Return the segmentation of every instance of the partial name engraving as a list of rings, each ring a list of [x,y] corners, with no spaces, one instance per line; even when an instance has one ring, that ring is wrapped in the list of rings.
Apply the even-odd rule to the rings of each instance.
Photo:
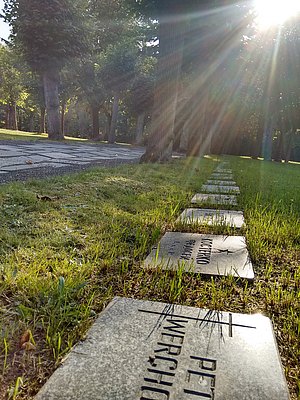
[[[209,238],[203,238],[200,243],[196,258],[196,264],[201,265],[209,264],[210,263],[211,255],[212,250],[213,240]]]
[[[169,400],[172,393],[172,389],[176,379],[176,373],[178,369],[187,326],[190,320],[179,317],[175,319],[171,318],[166,318],[160,332],[160,336],[152,354],[149,356],[147,369],[141,389],[141,395],[140,400]],[[188,399],[209,399],[214,400],[215,391],[217,360],[199,356],[191,355],[189,359],[189,365],[186,374],[185,382],[182,388],[181,398]]]
[[[168,400],[170,397],[170,390],[175,381],[176,371],[178,367],[179,357],[181,353],[183,343],[186,332],[186,327],[189,321],[186,319],[176,319],[166,318],[164,325],[161,330],[160,338],[154,349],[154,354],[149,356],[148,362],[150,365],[144,378],[144,383],[141,389],[142,393],[140,400]]]
[[[207,238],[203,238],[200,242],[195,261],[197,265],[205,265],[210,263],[213,243],[213,239]],[[179,258],[182,260],[187,260],[187,261],[191,260],[195,244],[196,244],[196,240],[190,240],[186,241],[183,247],[183,251]]]

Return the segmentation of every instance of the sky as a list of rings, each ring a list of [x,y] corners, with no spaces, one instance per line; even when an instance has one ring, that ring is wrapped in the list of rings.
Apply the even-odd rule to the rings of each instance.
[[[2,38],[7,39],[9,35],[10,30],[8,25],[6,23],[5,24],[1,18],[0,20],[0,38]],[[3,0],[0,0],[0,14],[3,8]]]

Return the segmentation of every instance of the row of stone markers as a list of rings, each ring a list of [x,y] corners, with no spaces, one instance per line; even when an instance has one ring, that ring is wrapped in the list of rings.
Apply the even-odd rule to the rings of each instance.
[[[245,242],[245,238],[241,236],[213,235],[192,233],[174,232],[168,232],[163,236],[157,248],[155,247],[145,261],[145,265],[152,269],[154,265],[159,266],[163,269],[173,269],[184,268],[184,270],[197,273],[204,275],[231,275],[252,280],[254,277],[253,269]],[[237,196],[239,189],[233,179],[232,171],[224,167],[224,163],[221,163],[206,184],[203,185],[201,189],[204,193],[199,193],[194,196],[191,201],[194,204],[205,203],[212,206],[227,205],[237,205]],[[229,226],[235,228],[241,228],[244,224],[244,218],[242,211],[215,209],[187,208],[179,217],[178,222],[182,222],[186,226],[198,224]]]
[[[86,340],[76,345],[62,365],[52,376],[36,397],[37,400],[81,399],[90,400],[184,400],[200,399],[227,400],[289,400],[289,395],[274,336],[271,321],[260,314],[250,315],[216,311],[162,303],[116,297],[100,315],[88,333]],[[209,275],[231,275],[248,279],[254,279],[252,265],[246,248],[245,239],[241,236],[209,235],[181,232],[167,232],[145,261],[144,268],[179,269]],[[232,173],[225,162],[220,164],[202,189],[204,193],[196,194],[191,203],[204,202],[214,209],[191,208],[184,211],[178,220],[184,224],[202,224],[228,226],[238,229],[244,225],[243,213],[239,211],[215,209],[219,205],[236,205],[239,189],[233,180]]]

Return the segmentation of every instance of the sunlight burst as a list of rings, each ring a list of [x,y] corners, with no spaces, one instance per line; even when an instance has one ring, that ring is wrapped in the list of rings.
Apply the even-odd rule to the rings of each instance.
[[[266,29],[271,27],[275,25],[281,25],[290,18],[297,16],[298,13],[300,13],[300,0],[255,0],[255,11],[257,15],[256,21],[258,26],[262,29]]]

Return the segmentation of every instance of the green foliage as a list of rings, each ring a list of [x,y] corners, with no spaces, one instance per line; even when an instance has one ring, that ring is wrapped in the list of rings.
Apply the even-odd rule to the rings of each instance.
[[[100,73],[104,87],[113,91],[119,92],[123,90],[129,86],[134,77],[137,54],[138,49],[129,42],[121,42],[114,46],[109,46],[102,60],[101,68]]]
[[[134,80],[130,89],[127,102],[130,109],[133,114],[138,115],[144,112],[149,111],[153,103],[154,88],[155,84],[155,80],[153,75],[140,74],[136,76]]]
[[[15,52],[4,46],[0,45],[0,103],[5,104],[12,104],[16,103],[19,105],[23,105],[28,95],[24,85],[24,74],[22,74],[22,70],[24,70],[24,66],[20,61],[20,60]]]
[[[83,3],[79,0],[55,0],[44,2],[37,0],[6,0],[4,9],[6,21],[12,26],[13,34],[12,38],[13,42],[23,54],[28,63],[36,70],[40,72],[49,69],[60,70],[65,63],[72,58],[83,55],[86,50],[86,36],[83,22],[84,20],[84,12]],[[79,14],[83,11],[83,15]]]

